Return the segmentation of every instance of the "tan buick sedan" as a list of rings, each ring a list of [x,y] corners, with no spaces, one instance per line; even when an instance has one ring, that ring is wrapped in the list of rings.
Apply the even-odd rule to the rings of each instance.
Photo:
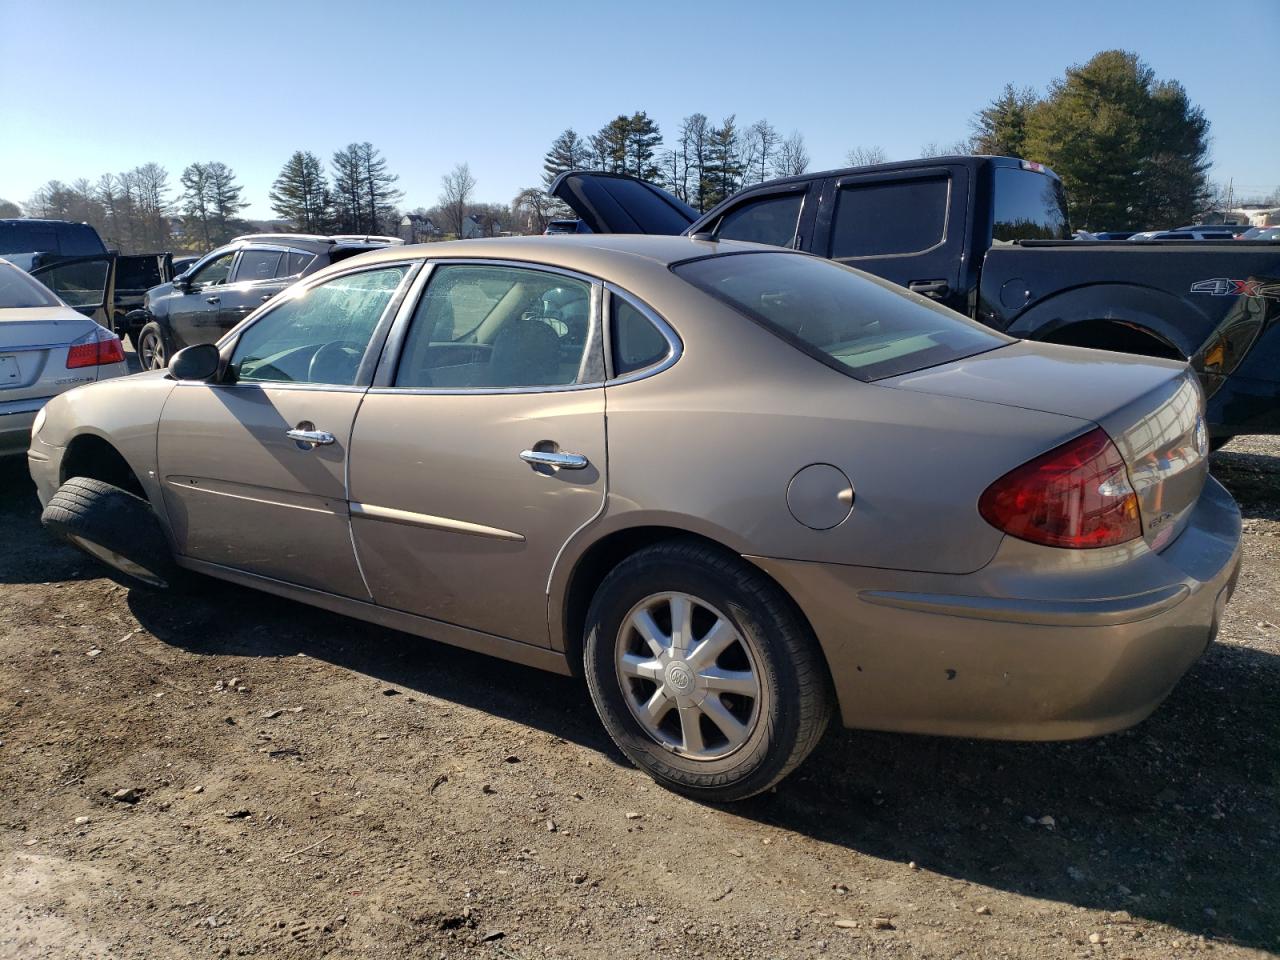
[[[386,249],[329,267],[254,313],[218,343],[181,350],[166,370],[77,389],[51,402],[35,426],[29,456],[49,529],[104,561],[117,578],[163,590],[191,570],[550,671],[583,674],[605,726],[624,752],[665,786],[705,799],[737,800],[772,786],[809,754],[836,709],[847,727],[1014,739],[1080,738],[1126,727],[1148,716],[1212,639],[1238,570],[1241,520],[1232,498],[1208,475],[1202,392],[1185,364],[1012,340],[885,282],[810,255],[747,244],[648,236],[572,236],[466,242]]]

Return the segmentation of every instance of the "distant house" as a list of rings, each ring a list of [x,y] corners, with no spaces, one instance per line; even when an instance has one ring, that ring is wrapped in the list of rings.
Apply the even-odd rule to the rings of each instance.
[[[474,213],[467,216],[463,224],[462,239],[471,239],[497,236],[502,230],[501,224],[499,220],[484,213]]]
[[[400,222],[398,235],[407,243],[411,244],[416,243],[429,242],[437,239],[444,233],[429,217],[414,213],[410,213],[403,216]]]

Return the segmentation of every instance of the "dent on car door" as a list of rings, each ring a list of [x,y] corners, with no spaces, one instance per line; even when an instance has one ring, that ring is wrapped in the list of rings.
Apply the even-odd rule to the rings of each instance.
[[[115,291],[116,259],[115,253],[89,256],[62,258],[31,270],[31,274],[71,307],[109,329],[114,329],[111,311]]]
[[[393,333],[391,343],[404,342],[398,354],[389,348],[376,382],[360,407],[353,436],[350,485],[353,539],[375,601],[381,605],[525,643],[548,646],[546,585],[558,551],[603,505],[606,468],[602,340],[599,321],[600,285],[580,276],[526,266],[450,263],[435,266],[406,329]]]
[[[853,175],[831,179],[824,190],[813,252],[879,276],[958,310],[966,309],[964,292],[960,289],[964,220],[969,186],[967,170],[961,165],[928,165],[906,172]]]
[[[165,502],[179,553],[185,557],[351,597],[370,598],[354,554],[349,527],[346,481],[353,421],[411,266],[395,263],[334,276],[267,312],[223,348],[228,370],[218,383],[180,382],[165,405],[158,432],[158,460]]]

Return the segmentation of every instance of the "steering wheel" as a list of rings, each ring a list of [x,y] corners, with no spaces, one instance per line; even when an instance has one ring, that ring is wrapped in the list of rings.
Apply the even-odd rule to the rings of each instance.
[[[357,342],[340,340],[329,342],[323,345],[313,354],[308,367],[308,380],[312,383],[323,383],[339,385],[350,385],[354,380],[365,347]]]

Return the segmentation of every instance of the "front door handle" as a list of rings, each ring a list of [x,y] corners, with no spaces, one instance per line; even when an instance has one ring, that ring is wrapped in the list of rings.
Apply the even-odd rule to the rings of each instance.
[[[296,442],[301,449],[311,449],[316,446],[329,445],[335,443],[335,437],[330,433],[315,429],[313,424],[307,423],[301,423],[296,428],[286,431],[286,436]]]
[[[911,281],[907,287],[911,291],[933,299],[943,299],[951,292],[947,280],[921,280]]]
[[[586,468],[589,463],[588,458],[580,454],[533,450],[524,450],[519,455],[520,459],[532,465],[573,470],[580,470]]]
[[[220,296],[205,297],[205,302],[209,304],[216,304],[220,303]]]

